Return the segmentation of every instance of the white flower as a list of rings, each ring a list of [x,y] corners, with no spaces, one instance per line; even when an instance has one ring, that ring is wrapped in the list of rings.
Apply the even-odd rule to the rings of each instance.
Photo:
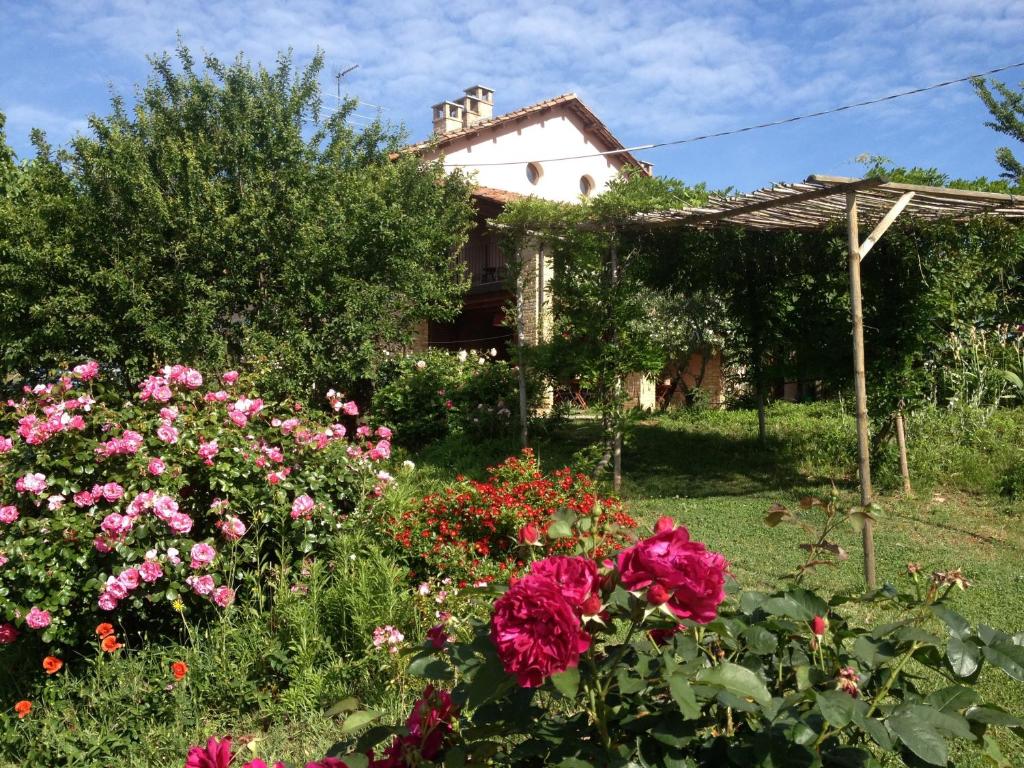
[[[485,358],[481,357],[478,360],[478,364],[482,365],[486,362]]]
[[[468,355],[466,350],[460,350],[457,355],[459,362],[466,362]]]
[[[415,364],[415,366],[417,370],[421,370],[425,369],[427,364],[424,360],[418,360]]]
[[[407,459],[402,463],[403,468],[410,471],[414,470],[416,465],[413,461]]]
[[[492,357],[496,357],[498,353],[497,349],[492,347],[489,351],[489,355]]]

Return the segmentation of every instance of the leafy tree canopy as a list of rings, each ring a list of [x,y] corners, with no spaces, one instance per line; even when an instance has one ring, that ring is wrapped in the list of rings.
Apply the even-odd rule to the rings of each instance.
[[[55,153],[37,133],[35,158],[14,167],[5,144],[0,154],[0,297],[7,313],[0,332],[1,365],[10,373],[91,356],[113,365],[128,379],[166,361],[184,361],[201,368],[247,363],[261,370],[264,388],[301,392],[354,383],[373,372],[380,348],[404,343],[421,320],[452,318],[460,306],[465,279],[454,257],[473,221],[469,184],[464,177],[400,151],[404,133],[378,121],[356,132],[346,121],[356,104],[350,99],[334,110],[323,109],[318,81],[324,62],[320,53],[303,69],[283,54],[274,69],[254,67],[240,55],[231,64],[207,56],[200,65],[183,44],[175,55],[152,58],[152,75],[131,106],[120,97],[113,98],[109,115],[90,117],[89,132]]]

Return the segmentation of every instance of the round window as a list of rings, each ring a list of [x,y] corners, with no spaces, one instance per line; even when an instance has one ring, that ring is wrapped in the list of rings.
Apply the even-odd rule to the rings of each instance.
[[[579,186],[581,195],[588,198],[593,191],[595,186],[593,179],[589,175],[585,175],[580,178]]]
[[[526,171],[527,178],[530,183],[536,185],[542,177],[543,173],[542,169],[539,163],[532,162],[527,164]]]

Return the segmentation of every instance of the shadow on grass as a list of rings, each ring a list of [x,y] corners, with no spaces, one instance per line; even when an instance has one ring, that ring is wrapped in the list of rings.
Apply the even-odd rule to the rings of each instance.
[[[638,422],[631,426],[623,455],[624,495],[631,498],[741,496],[788,490],[820,484],[821,478],[813,482],[799,471],[801,459],[790,443],[771,437],[762,445],[756,438],[756,429],[750,434],[716,429],[707,425],[658,420]],[[459,473],[476,480],[485,477],[487,468],[519,452],[519,442],[513,438],[474,440],[467,438],[450,438],[423,450],[416,458],[420,467],[439,480],[448,479]],[[537,429],[534,433],[533,447],[545,471],[572,465],[573,454],[600,439],[600,425],[593,419],[576,419],[548,430]],[[853,487],[847,480],[838,485]]]

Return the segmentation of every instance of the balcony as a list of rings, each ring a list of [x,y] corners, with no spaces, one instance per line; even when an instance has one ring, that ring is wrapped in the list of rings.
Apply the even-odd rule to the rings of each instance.
[[[493,234],[474,231],[471,235],[462,252],[462,259],[471,278],[471,293],[481,293],[505,289],[506,267],[505,257],[498,245],[497,239]]]

